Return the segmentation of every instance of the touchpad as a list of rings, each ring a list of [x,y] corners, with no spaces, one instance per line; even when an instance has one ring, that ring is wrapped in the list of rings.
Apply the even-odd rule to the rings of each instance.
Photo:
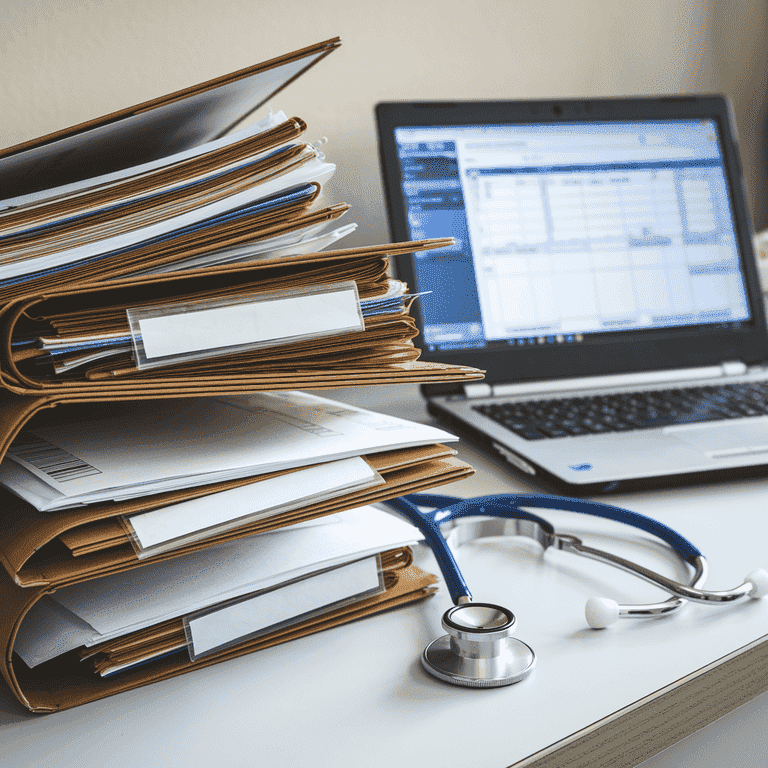
[[[714,458],[731,456],[741,454],[768,452],[768,417],[756,417],[732,422],[722,422],[705,424],[683,425],[665,428],[664,432],[670,436],[674,437]]]

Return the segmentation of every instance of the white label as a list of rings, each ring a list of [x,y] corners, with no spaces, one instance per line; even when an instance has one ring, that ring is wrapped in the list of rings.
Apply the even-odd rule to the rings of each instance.
[[[192,643],[191,656],[195,658],[260,631],[318,609],[375,589],[380,586],[377,557],[371,557],[292,583],[277,589],[188,620],[189,635]]]
[[[264,480],[251,484],[129,516],[127,520],[132,528],[139,548],[143,550],[149,549],[156,555],[158,546],[172,542],[177,546],[184,544],[198,532],[216,529],[228,523],[242,524],[243,518],[250,520],[262,518],[347,493],[352,488],[366,487],[383,481],[364,459],[357,457],[322,464]]]
[[[237,346],[294,339],[298,337],[315,336],[363,329],[355,290],[351,288],[301,296],[280,298],[199,310],[138,320],[145,356],[150,359]]]

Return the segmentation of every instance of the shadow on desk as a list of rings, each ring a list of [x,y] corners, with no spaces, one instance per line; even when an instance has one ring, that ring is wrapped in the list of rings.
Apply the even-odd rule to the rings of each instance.
[[[40,715],[36,715],[22,708],[19,702],[14,696],[4,681],[0,681],[0,727],[30,720],[40,719]]]

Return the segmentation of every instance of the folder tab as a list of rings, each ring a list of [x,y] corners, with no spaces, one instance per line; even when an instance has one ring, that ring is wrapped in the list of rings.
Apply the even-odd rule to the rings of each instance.
[[[385,587],[377,556],[366,558],[263,592],[185,617],[184,624],[190,658],[193,662],[211,653],[324,613],[365,596],[383,592]]]
[[[366,330],[355,281],[345,282],[270,292],[258,295],[249,294],[218,299],[137,307],[126,310],[137,369],[152,368],[312,339]]]

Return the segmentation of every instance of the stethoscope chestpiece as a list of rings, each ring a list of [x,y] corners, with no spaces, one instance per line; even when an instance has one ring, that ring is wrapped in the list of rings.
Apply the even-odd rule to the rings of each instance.
[[[516,620],[511,611],[500,606],[487,603],[466,602],[455,606],[446,611],[442,619],[442,624],[449,634],[439,638],[426,647],[422,656],[422,664],[427,672],[441,680],[459,686],[478,688],[500,687],[515,683],[525,678],[533,669],[537,657],[528,645],[512,637]]]

